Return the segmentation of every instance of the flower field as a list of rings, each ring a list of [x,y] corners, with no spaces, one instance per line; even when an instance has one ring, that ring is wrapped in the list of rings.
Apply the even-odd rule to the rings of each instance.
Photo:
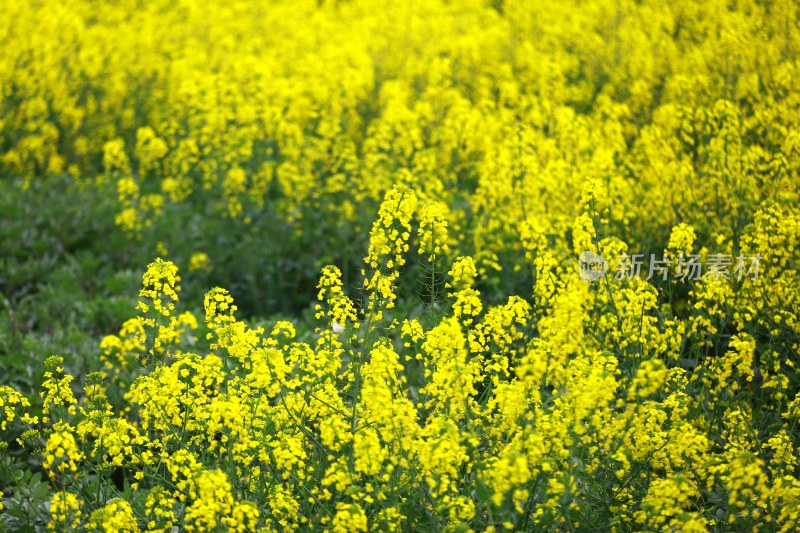
[[[0,531],[204,532],[629,531],[799,531],[800,525],[800,7],[794,0],[597,0],[270,1],[0,0]]]

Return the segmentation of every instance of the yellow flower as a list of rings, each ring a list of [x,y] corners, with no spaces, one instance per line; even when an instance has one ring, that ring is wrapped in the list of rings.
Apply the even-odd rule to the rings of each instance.
[[[50,505],[50,519],[48,526],[48,530],[77,530],[81,523],[83,502],[78,495],[70,492],[62,491],[54,492]]]
[[[139,528],[131,507],[128,502],[120,499],[116,499],[111,501],[101,508],[92,513],[89,520],[88,527],[107,533],[120,532],[131,533],[138,532]]]
[[[336,513],[333,519],[330,530],[333,533],[367,532],[368,528],[368,524],[367,517],[363,509],[357,504],[349,504],[339,503],[336,507]]]
[[[667,247],[668,252],[675,257],[687,256],[692,252],[696,237],[695,231],[693,227],[685,223],[681,223],[672,228]]]
[[[210,270],[209,263],[209,259],[208,255],[204,252],[197,252],[192,254],[190,258],[189,267],[189,271],[192,272],[199,270]]]
[[[436,202],[432,202],[423,206],[420,213],[419,228],[419,254],[427,256],[429,261],[434,261],[436,257],[440,256],[448,251],[448,222],[442,205]]]
[[[342,287],[341,272],[337,267],[331,265],[324,267],[317,287],[319,291],[317,296],[318,300],[325,303],[326,311],[318,304],[316,318],[321,319],[324,315],[329,320],[335,333],[341,333],[349,323],[358,328],[358,321],[355,307],[351,300],[345,295]]]
[[[13,422],[18,415],[16,411],[17,407],[30,407],[30,402],[24,396],[10,387],[6,386],[0,386],[0,417],[0,430],[4,431],[7,430],[9,422]]]
[[[81,462],[83,458],[83,453],[79,451],[78,446],[73,433],[68,430],[60,429],[51,433],[47,440],[44,451],[43,467],[50,472],[51,476],[55,477],[60,476],[71,476],[77,473]]]

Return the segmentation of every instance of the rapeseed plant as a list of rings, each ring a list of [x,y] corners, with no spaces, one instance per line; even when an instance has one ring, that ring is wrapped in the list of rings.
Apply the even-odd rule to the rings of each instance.
[[[66,176],[72,189],[107,196],[123,242],[159,252],[144,272],[135,313],[100,340],[96,372],[84,373],[60,355],[43,354],[43,376],[33,395],[0,385],[1,471],[23,447],[46,479],[39,524],[55,531],[267,531],[740,530],[793,531],[800,527],[798,460],[800,317],[800,130],[798,126],[800,11],[794,1],[530,2],[276,2],[267,9],[256,2],[15,2],[0,0],[0,107],[0,178],[24,192]],[[302,242],[316,269],[298,282],[296,300],[315,300],[304,319],[260,321],[246,314],[255,295],[214,278],[201,300],[181,299],[183,283],[241,271],[278,281],[295,256],[259,262],[227,245],[258,230],[269,227],[265,242]],[[0,477],[0,511],[27,517],[29,484]],[[585,252],[603,259],[608,270],[590,282],[581,277],[577,259]],[[210,236],[197,228],[226,228]]]

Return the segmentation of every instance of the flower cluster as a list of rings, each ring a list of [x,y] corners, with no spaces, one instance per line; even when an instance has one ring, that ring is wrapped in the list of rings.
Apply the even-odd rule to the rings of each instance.
[[[167,258],[163,227],[178,227],[192,278],[242,271],[271,289],[272,274],[226,248],[252,225],[278,228],[279,241],[313,243],[302,251],[315,266],[295,287],[305,306],[293,317],[246,316],[246,300],[263,296],[239,283],[182,300],[178,265],[160,257],[146,267],[135,315],[100,341],[98,364],[87,372],[58,355],[44,358],[41,384],[33,395],[0,385],[1,465],[25,453],[48,487],[42,523],[57,531],[271,531],[752,530],[800,530],[797,427],[800,422],[800,116],[799,7],[792,0],[727,2],[524,1],[334,2],[172,2],[0,1],[0,153],[0,179],[23,192],[57,179],[106,198],[121,241],[132,246],[145,242]],[[582,254],[621,259],[586,284],[575,260]],[[758,276],[721,275],[721,257],[759,258]],[[635,276],[635,250],[665,250],[659,272]],[[2,484],[0,509],[25,507],[22,479]],[[693,276],[692,267],[713,264],[718,275]],[[215,233],[200,245],[192,239],[203,232]],[[287,269],[300,258],[280,257]]]
[[[784,531],[798,526],[797,448],[788,425],[754,427],[755,370],[760,361],[779,360],[774,350],[763,352],[756,331],[732,335],[723,354],[702,358],[691,371],[681,368],[683,347],[672,340],[677,331],[687,335],[696,316],[661,318],[671,310],[659,303],[659,290],[645,281],[610,280],[602,286],[588,285],[573,271],[562,271],[548,302],[513,295],[502,305],[487,304],[477,289],[482,279],[473,257],[461,255],[450,262],[447,300],[435,321],[424,316],[388,321],[359,318],[375,313],[375,288],[366,280],[362,307],[346,295],[336,266],[324,267],[318,286],[318,315],[333,326],[317,330],[316,344],[297,338],[294,324],[280,320],[268,331],[239,320],[232,295],[218,287],[205,295],[206,344],[175,334],[166,345],[160,331],[189,313],[178,314],[178,272],[173,262],[156,260],[144,275],[142,295],[158,310],[153,319],[138,319],[133,343],[125,332],[102,343],[115,357],[106,358],[106,371],[88,376],[82,396],[76,398],[60,357],[50,357],[43,390],[48,417],[44,418],[42,464],[56,489],[51,505],[52,526],[111,531],[181,527],[188,531],[325,528],[331,531],[552,527],[563,528],[598,523],[691,531],[762,521]],[[394,189],[386,195],[364,269],[395,279],[411,244],[401,231],[414,224],[413,193]],[[154,361],[127,384],[113,370],[131,359],[124,351],[152,353]],[[777,366],[764,369],[786,379],[769,381],[788,400],[794,381]],[[110,403],[104,391],[111,382],[126,388],[120,406]],[[113,482],[113,468],[126,471],[127,500]],[[6,387],[3,398],[8,406],[27,407],[25,399]],[[795,416],[785,400],[771,407],[788,420]],[[84,496],[93,482],[106,500]],[[703,491],[717,495],[718,504],[703,503]],[[14,407],[5,414],[10,422],[18,417]],[[336,329],[353,326],[348,337]],[[84,473],[98,471],[96,483]],[[607,506],[587,505],[601,498]]]

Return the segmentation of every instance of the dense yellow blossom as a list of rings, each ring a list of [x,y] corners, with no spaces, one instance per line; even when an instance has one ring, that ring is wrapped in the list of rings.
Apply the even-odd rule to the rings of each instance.
[[[70,189],[106,195],[119,239],[161,254],[145,268],[134,316],[102,332],[96,371],[87,375],[57,355],[44,359],[38,400],[0,385],[0,431],[12,436],[0,451],[26,445],[49,487],[44,521],[51,530],[146,531],[617,531],[798,530],[800,524],[798,465],[800,314],[800,9],[795,1],[503,0],[201,2],[197,0],[0,2],[0,172],[4,187],[47,188],[51,180],[68,179]],[[178,265],[165,257],[183,244],[187,270],[195,278],[245,270],[267,290],[298,257],[281,257],[272,271],[206,247],[219,236],[233,241],[252,226],[269,227],[278,241],[301,242],[314,267],[293,287],[310,305],[295,316],[247,317],[245,300],[271,299],[250,286],[207,287],[202,301],[183,301]],[[20,493],[3,485],[7,502],[20,508]],[[221,229],[198,245],[193,238],[210,228]],[[585,277],[583,253],[598,270]],[[174,226],[185,243],[167,239]]]
[[[53,476],[66,475],[72,475],[76,473],[83,455],[79,450],[74,435],[68,430],[57,430],[50,434],[44,450],[44,456],[43,467],[50,471]]]
[[[60,491],[53,494],[52,500],[50,506],[50,514],[51,518],[47,528],[53,530],[76,529],[80,525],[82,513],[81,508],[82,502],[78,495],[70,492]]]
[[[118,532],[135,533],[139,531],[136,519],[129,503],[123,500],[118,499],[110,502],[93,513],[90,518],[87,527],[106,533]]]
[[[19,415],[17,411],[18,406],[24,408],[30,406],[30,401],[21,394],[12,388],[5,386],[1,386],[0,389],[0,413],[3,417],[0,420],[0,430],[6,430],[9,422],[13,422]]]

